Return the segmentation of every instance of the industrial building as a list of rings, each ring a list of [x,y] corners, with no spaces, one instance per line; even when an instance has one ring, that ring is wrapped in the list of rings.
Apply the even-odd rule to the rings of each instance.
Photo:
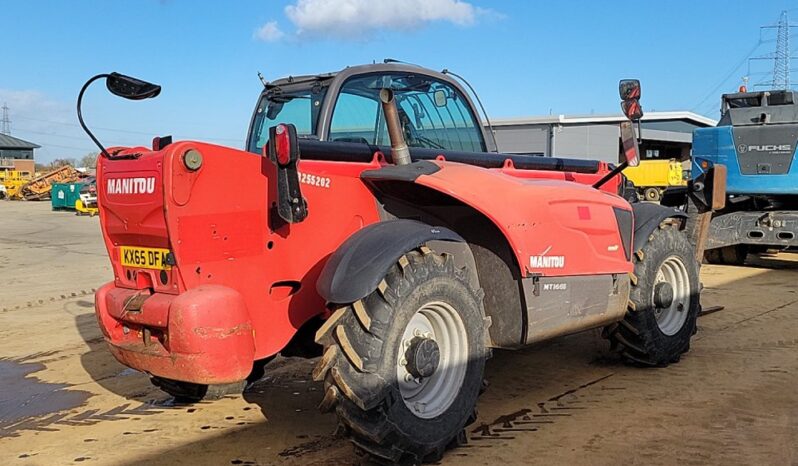
[[[32,174],[35,172],[34,150],[41,147],[38,145],[6,134],[0,133],[0,170],[15,170]]]
[[[622,114],[614,115],[552,115],[532,117],[497,119],[491,121],[499,150],[505,153],[530,153],[539,155],[599,160],[615,163],[619,162],[620,144],[619,123],[625,119]],[[669,159],[686,160],[690,154],[693,130],[697,128],[715,126],[717,121],[688,111],[668,112],[647,112],[641,120],[642,138],[640,149],[641,159]]]

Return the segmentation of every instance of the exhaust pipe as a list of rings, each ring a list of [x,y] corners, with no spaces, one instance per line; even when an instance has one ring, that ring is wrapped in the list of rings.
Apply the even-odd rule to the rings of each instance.
[[[393,91],[387,88],[383,88],[380,92],[380,98],[391,144],[391,154],[394,165],[406,165],[411,163],[411,159],[409,149],[405,141],[401,125],[399,120],[399,116]]]

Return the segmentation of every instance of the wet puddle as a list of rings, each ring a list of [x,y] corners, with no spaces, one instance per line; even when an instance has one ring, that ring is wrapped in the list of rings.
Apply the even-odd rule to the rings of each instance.
[[[30,375],[45,368],[42,363],[23,362],[0,358],[0,438],[17,435],[17,431],[27,429],[36,428],[43,418],[52,418],[60,413],[80,406],[91,396],[90,392],[75,390],[66,390],[69,385],[43,382]]]

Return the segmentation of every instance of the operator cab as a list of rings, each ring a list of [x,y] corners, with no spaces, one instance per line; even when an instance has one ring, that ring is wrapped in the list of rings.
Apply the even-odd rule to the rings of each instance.
[[[404,136],[409,147],[470,152],[485,152],[496,149],[488,146],[485,132],[470,99],[458,83],[446,75],[403,64],[394,63],[353,67],[340,72],[312,76],[290,77],[266,84],[254,113],[247,141],[247,150],[261,155],[269,136],[269,128],[280,123],[291,123],[296,127],[298,137],[324,141],[358,143],[374,146],[383,146],[391,144],[380,101],[380,89],[391,89],[394,93]]]
[[[794,92],[787,90],[770,90],[772,91],[749,92],[741,92],[722,95],[721,118],[717,126],[745,126],[784,123],[795,123],[798,119],[798,108]]]

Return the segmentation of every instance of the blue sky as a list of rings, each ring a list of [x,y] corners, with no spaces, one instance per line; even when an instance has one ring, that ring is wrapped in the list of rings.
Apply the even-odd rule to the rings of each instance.
[[[201,139],[241,148],[260,85],[256,73],[260,70],[268,80],[290,74],[316,73],[392,57],[438,69],[448,68],[466,77],[476,89],[492,118],[553,114],[613,113],[618,112],[617,81],[631,76],[642,79],[645,110],[690,110],[716,118],[720,93],[735,90],[748,70],[747,57],[765,55],[775,49],[772,32],[760,43],[760,26],[777,22],[781,10],[789,10],[798,21],[797,1],[576,1],[390,0],[192,1],[188,0],[74,1],[0,1],[3,20],[0,36],[3,57],[0,66],[0,102],[9,102],[13,135],[45,146],[36,155],[42,163],[60,157],[79,157],[95,149],[77,126],[73,103],[83,82],[93,74],[115,70],[162,84],[163,92],[155,101],[131,102],[112,97],[98,85],[87,94],[84,113],[89,124],[106,144],[148,144],[153,135],[170,134],[182,139]],[[751,64],[752,82],[759,82],[772,66],[769,61]]]

